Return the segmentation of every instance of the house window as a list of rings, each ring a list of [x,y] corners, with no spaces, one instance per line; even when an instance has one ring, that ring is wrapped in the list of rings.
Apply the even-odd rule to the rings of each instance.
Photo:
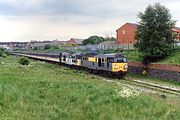
[[[122,34],[124,35],[125,34],[125,30],[122,30]]]

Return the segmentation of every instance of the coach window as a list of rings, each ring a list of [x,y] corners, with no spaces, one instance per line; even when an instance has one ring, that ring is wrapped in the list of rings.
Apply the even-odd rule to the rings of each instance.
[[[63,61],[66,61],[66,56],[63,56]]]
[[[104,62],[107,62],[107,59],[104,59]]]
[[[104,62],[104,59],[102,57],[102,62]]]

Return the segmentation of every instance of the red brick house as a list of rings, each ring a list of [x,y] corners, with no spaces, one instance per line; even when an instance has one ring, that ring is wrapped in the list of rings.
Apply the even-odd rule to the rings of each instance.
[[[133,46],[136,41],[135,38],[135,32],[137,29],[138,24],[130,23],[126,23],[118,29],[116,30],[117,36],[117,43],[121,45],[123,44],[130,45],[132,44]],[[180,41],[180,28],[176,27],[172,29],[177,35],[177,36],[176,40],[179,41]]]
[[[172,29],[173,31],[173,33],[174,31],[176,35],[177,34],[176,40],[180,42],[180,28],[178,27],[176,27]]]
[[[133,23],[127,23],[125,24],[118,29],[116,30],[117,34],[117,43],[120,44],[134,44],[136,42],[135,37],[135,32],[137,28],[138,25]]]
[[[75,46],[84,44],[83,43],[84,39],[71,38],[68,42],[67,44],[70,45],[74,45]]]

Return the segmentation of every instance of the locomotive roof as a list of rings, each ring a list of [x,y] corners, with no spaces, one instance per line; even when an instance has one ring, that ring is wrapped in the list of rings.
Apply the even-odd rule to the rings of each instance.
[[[62,52],[62,55],[69,55],[71,53],[66,52]]]
[[[90,57],[95,56],[98,54],[93,52],[91,53],[87,53],[82,56],[85,56]]]
[[[72,56],[80,55],[84,55],[83,54],[82,52],[77,52],[79,53],[72,53]]]
[[[119,57],[123,57],[123,55],[121,54],[111,53],[107,53],[109,54],[100,54],[95,56],[98,57],[105,58],[109,57],[109,58],[118,56]]]

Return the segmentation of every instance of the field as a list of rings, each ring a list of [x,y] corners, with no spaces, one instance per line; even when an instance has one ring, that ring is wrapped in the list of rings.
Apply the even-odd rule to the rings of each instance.
[[[47,63],[31,61],[31,64],[27,66],[22,66],[18,64],[18,58],[13,56],[5,58],[0,58],[0,97],[1,95],[0,104],[0,119],[6,120],[13,119],[23,119],[27,120],[30,119],[43,120],[50,119],[54,120],[59,119],[73,119],[77,120],[81,119],[85,119],[116,120],[162,120],[178,120],[180,117],[180,110],[179,99],[178,97],[168,96],[165,98],[160,95],[151,93],[142,93],[130,87],[121,84],[109,83],[102,80],[107,78],[105,78],[87,73],[83,71],[73,70],[72,69],[57,65],[47,64]]]

